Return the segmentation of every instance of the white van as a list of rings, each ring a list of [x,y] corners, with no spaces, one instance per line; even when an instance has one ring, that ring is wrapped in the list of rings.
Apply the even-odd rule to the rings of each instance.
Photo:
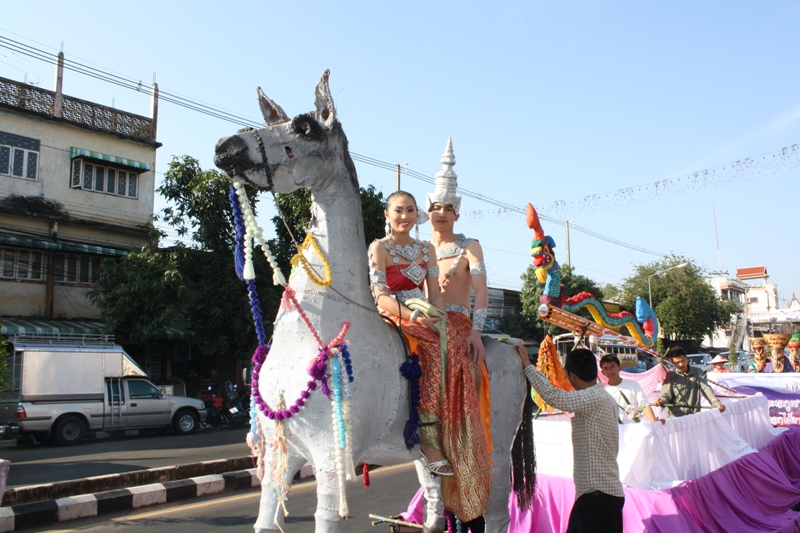
[[[76,444],[90,432],[104,431],[109,432],[149,428],[171,428],[178,434],[191,434],[207,416],[202,400],[178,396],[169,396],[148,380],[146,374],[121,347],[103,338],[78,337],[74,338],[31,336],[23,336],[9,338],[12,350],[7,362],[9,387],[0,398],[0,432],[6,435],[30,435],[42,443],[54,442],[63,445]]]

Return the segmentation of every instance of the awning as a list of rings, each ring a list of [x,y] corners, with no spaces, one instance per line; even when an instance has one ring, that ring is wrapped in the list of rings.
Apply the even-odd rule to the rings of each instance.
[[[0,245],[8,245],[24,247],[37,248],[92,254],[96,255],[119,256],[126,256],[130,252],[121,250],[85,244],[77,243],[58,242],[47,240],[5,235],[0,235]]]
[[[105,154],[76,147],[71,147],[71,158],[83,157],[117,164],[128,167],[135,168],[145,171],[151,170],[150,164],[112,155]]]
[[[162,331],[154,334],[148,335],[147,339],[160,340],[181,340],[190,341],[194,337],[194,333],[188,329],[188,324],[183,321],[174,322],[172,327],[164,327]]]
[[[105,323],[97,321],[78,321],[23,318],[6,318],[0,317],[0,335],[38,334],[53,335],[110,335],[105,330]],[[176,324],[175,327],[166,327],[159,333],[148,336],[148,339],[157,340],[191,340],[194,333],[188,330],[181,324]]]
[[[0,317],[0,334],[5,335],[30,334],[46,334],[50,335],[57,334],[71,335],[80,334],[101,335],[106,334],[105,330],[105,324],[101,322],[91,321],[43,320],[45,319],[11,318],[4,318]]]

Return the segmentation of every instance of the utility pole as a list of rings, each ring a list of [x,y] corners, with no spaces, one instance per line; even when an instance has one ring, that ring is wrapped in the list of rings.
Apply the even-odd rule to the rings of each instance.
[[[396,185],[396,191],[400,191],[400,182],[401,166],[400,164],[396,164],[396,181],[395,179]]]
[[[566,250],[565,259],[565,264],[570,267],[570,251],[569,228],[569,219],[565,223],[565,230],[566,234],[565,243]]]

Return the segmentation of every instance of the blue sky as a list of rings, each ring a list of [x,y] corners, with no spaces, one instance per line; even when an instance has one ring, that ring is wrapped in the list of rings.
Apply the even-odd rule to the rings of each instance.
[[[460,186],[518,207],[530,200],[542,213],[658,254],[676,253],[692,258],[711,271],[766,265],[784,306],[794,292],[800,292],[800,248],[797,244],[800,155],[780,158],[780,149],[800,143],[800,4],[793,2],[503,2],[297,2],[142,2],[53,2],[33,16],[24,2],[4,5],[0,35],[56,53],[64,42],[65,55],[150,84],[155,73],[160,88],[259,121],[256,91],[258,85],[292,116],[313,109],[313,89],[323,69],[331,69],[331,90],[353,151],[434,176],[448,136],[453,137]],[[498,211],[492,204],[465,197],[459,227],[484,244],[491,286],[520,288],[519,277],[529,263],[530,233],[521,214]],[[209,169],[216,141],[239,127],[163,102],[159,111],[158,172],[162,172],[173,155],[190,154]],[[658,259],[572,230],[570,252],[576,271],[602,283],[619,283],[638,264]],[[67,71],[64,93],[141,114],[149,114],[149,97]],[[53,88],[53,66],[0,48],[0,75]],[[394,188],[394,173],[357,162],[360,182],[388,193]],[[544,229],[556,239],[559,261],[565,257],[563,224],[544,222]],[[432,186],[404,175],[402,186],[422,200]],[[749,172],[731,172],[731,163],[753,156]],[[708,169],[713,180],[686,178]],[[720,246],[718,251],[712,209],[716,210]],[[637,185],[643,188],[627,195],[616,192]],[[669,180],[657,195],[654,183]]]

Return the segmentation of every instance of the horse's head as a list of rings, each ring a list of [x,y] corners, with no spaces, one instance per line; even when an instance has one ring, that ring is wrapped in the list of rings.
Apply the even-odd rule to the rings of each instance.
[[[325,70],[316,88],[315,111],[299,115],[290,120],[285,112],[258,88],[259,104],[267,126],[258,130],[246,128],[231,136],[223,138],[217,143],[214,163],[231,177],[240,177],[252,183],[276,192],[290,192],[303,187],[313,189],[318,180],[328,178],[332,175],[333,165],[344,165],[354,178],[355,172],[347,150],[347,141],[336,114],[328,83],[329,71]]]

